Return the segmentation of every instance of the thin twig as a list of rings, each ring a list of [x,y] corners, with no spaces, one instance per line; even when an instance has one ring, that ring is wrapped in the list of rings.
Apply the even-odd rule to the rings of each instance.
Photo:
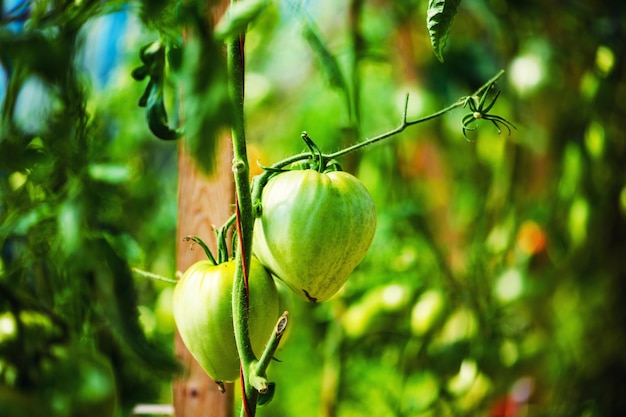
[[[178,281],[174,279],[169,278],[153,273],[136,268],[132,268],[132,272],[143,277],[160,281],[176,284]]]
[[[471,97],[480,95],[484,90],[488,88],[500,78],[504,73],[504,69],[500,71],[480,87],[470,96],[462,97],[452,104],[440,110],[426,116],[408,121],[408,112],[409,94],[406,95],[403,113],[401,122],[399,126],[391,130],[369,139],[363,141],[336,152],[322,155],[325,160],[334,159],[399,134],[409,127],[418,124],[437,118],[457,108],[465,106],[467,102]],[[311,158],[311,152],[304,152],[284,159],[272,165],[269,170],[255,177],[257,185],[263,187],[271,175],[285,167],[297,162]],[[256,196],[253,189],[253,202],[256,197],[260,197],[260,192]]]
[[[408,122],[408,109],[409,95],[406,94],[404,109],[400,125],[396,128],[372,138],[368,139],[344,149],[324,156],[327,160],[336,158],[383,140],[396,135],[402,132],[408,127],[428,121],[439,117],[452,110],[466,105],[468,97],[462,97],[454,103],[434,113]],[[484,90],[488,88],[494,83],[504,74],[504,70],[500,70],[497,74],[484,84],[470,97],[480,95]]]

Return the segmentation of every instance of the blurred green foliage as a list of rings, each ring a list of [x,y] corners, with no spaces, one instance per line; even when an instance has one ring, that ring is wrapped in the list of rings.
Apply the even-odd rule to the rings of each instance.
[[[138,402],[156,400],[178,366],[171,354],[171,329],[146,331],[146,316],[138,306],[153,306],[161,290],[157,284],[133,277],[131,266],[172,276],[176,212],[176,145],[164,145],[151,137],[136,104],[142,92],[126,67],[112,69],[116,74],[105,89],[99,89],[93,71],[96,67],[85,44],[97,49],[97,44],[87,42],[100,17],[116,11],[120,3],[81,2],[33,9],[21,32],[10,31],[8,15],[0,28],[0,58],[7,81],[3,95],[0,131],[0,369],[0,387],[5,395],[0,401],[1,412],[16,416],[39,415],[21,407],[21,396],[48,416],[83,416],[99,410],[100,415],[112,415],[114,408],[126,416]],[[132,57],[138,53],[132,44]]]
[[[268,165],[305,148],[299,137],[303,129],[328,153],[398,126],[405,94],[410,92],[409,117],[424,116],[468,95],[503,67],[507,72],[497,86],[503,91],[493,110],[518,126],[509,137],[484,121],[466,142],[460,127],[464,111],[456,111],[342,159],[343,168],[357,175],[373,194],[380,215],[376,238],[367,256],[338,297],[317,306],[294,299],[289,338],[268,373],[277,384],[273,402],[258,411],[261,416],[604,416],[625,414],[626,315],[621,304],[626,282],[626,65],[626,5],[619,1],[512,2],[487,0],[461,2],[440,63],[429,45],[425,1],[353,0],[349,2],[271,2],[250,27],[246,39],[246,116],[250,161]],[[46,369],[75,349],[106,359],[112,365],[120,412],[139,402],[169,402],[170,362],[167,357],[173,336],[170,306],[171,286],[131,276],[130,267],[173,276],[176,220],[176,146],[151,137],[138,102],[143,87],[130,78],[140,47],[158,37],[155,29],[172,36],[170,2],[150,2],[130,12],[139,16],[112,81],[101,89],[90,88],[73,60],[86,19],[115,11],[92,2],[79,2],[65,16],[36,22],[58,31],[56,36],[20,37],[29,48],[4,49],[15,38],[1,30],[2,64],[24,62],[8,84],[0,135],[0,395],[23,404],[22,392],[45,391]],[[48,86],[44,99],[23,103],[16,93],[30,82]]]
[[[363,180],[375,197],[379,214],[378,232],[371,250],[339,296],[322,306],[296,303],[293,334],[270,375],[277,380],[277,392],[265,415],[410,416],[483,415],[493,416],[552,415],[569,416],[618,415],[624,412],[625,318],[621,304],[626,272],[626,211],[622,198],[626,184],[626,139],[623,130],[625,88],[624,47],[626,24],[624,6],[617,3],[568,2],[564,5],[494,1],[462,2],[447,41],[443,64],[435,60],[425,29],[425,4],[414,2],[350,2],[335,4],[323,2],[305,6],[329,52],[338,61],[352,97],[359,100],[348,107],[307,41],[298,11],[288,7],[265,13],[248,34],[248,130],[263,166],[303,148],[296,138],[303,129],[327,152],[398,126],[405,92],[410,93],[410,117],[429,114],[472,92],[501,68],[508,70],[498,86],[503,92],[493,110],[518,126],[510,136],[499,134],[489,122],[480,123],[470,143],[461,136],[461,110],[415,128],[340,161]]]

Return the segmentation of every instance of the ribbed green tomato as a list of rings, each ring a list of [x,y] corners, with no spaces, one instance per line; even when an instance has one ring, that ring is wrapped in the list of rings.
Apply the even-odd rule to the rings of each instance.
[[[271,272],[308,301],[315,302],[328,300],[341,288],[356,267],[364,257],[372,241],[376,227],[376,210],[371,196],[365,187],[356,177],[341,171],[322,173],[312,170],[295,170],[281,173],[271,178],[263,190],[261,201],[262,213],[255,223],[253,242],[253,252]]]
[[[232,291],[236,265],[234,260],[214,266],[209,260],[198,262],[189,267],[175,287],[173,298],[173,312],[175,321],[182,340],[190,352],[209,376],[215,380],[227,382],[236,380],[239,376],[239,360],[234,333],[232,310]],[[248,323],[253,350],[257,356],[261,354],[279,317],[279,302],[278,293],[272,277],[258,260],[253,257],[248,279],[250,300],[249,319]]]

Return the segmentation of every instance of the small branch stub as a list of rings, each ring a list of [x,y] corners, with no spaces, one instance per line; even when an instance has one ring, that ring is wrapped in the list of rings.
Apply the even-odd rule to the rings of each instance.
[[[284,333],[287,327],[288,321],[288,311],[284,311],[279,319],[275,328],[275,332],[277,337],[281,337]]]

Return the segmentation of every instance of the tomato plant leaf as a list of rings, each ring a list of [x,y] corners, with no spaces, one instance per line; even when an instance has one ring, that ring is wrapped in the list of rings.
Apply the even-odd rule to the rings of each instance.
[[[314,24],[304,19],[303,36],[317,57],[321,66],[321,68],[331,87],[336,88],[347,94],[348,90],[347,85],[343,76],[338,62],[334,55],[329,50]]]
[[[151,369],[156,372],[172,373],[178,370],[178,364],[167,351],[148,339],[144,333],[139,322],[139,314],[136,307],[138,295],[132,276],[132,271],[126,260],[120,256],[111,244],[112,237],[100,238],[91,242],[90,248],[105,260],[108,270],[102,268],[99,272],[97,292],[102,309],[108,320],[112,324],[114,329],[137,356]]]
[[[432,47],[435,54],[439,61],[443,62],[443,50],[446,44],[447,38],[459,5],[462,0],[429,0],[427,12],[427,26]]]
[[[148,126],[153,134],[158,138],[164,140],[174,140],[179,138],[182,134],[182,129],[173,129],[168,126],[168,118],[163,98],[163,94],[165,73],[165,47],[162,43],[157,41],[148,44],[140,49],[140,55],[143,65],[134,69],[130,75],[137,81],[143,81],[146,77],[150,78],[147,86],[138,103],[140,107],[145,107]]]

